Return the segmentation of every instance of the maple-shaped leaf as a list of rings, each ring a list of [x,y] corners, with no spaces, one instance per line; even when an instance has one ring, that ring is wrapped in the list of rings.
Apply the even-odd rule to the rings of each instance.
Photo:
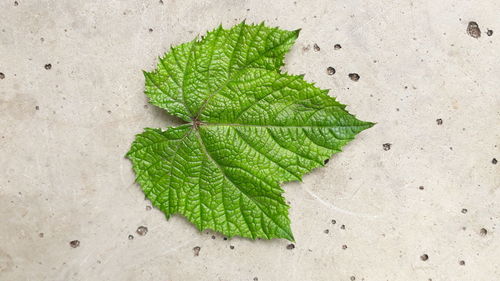
[[[152,103],[189,123],[164,130],[147,128],[142,134],[137,135],[127,156],[132,161],[137,181],[153,204],[165,213],[167,218],[176,213],[183,215],[200,230],[211,229],[230,237],[237,235],[250,238],[283,238],[293,240],[288,210],[280,183],[288,181],[300,180],[303,175],[320,166],[358,133],[374,124],[358,120],[325,91],[304,80],[302,75],[291,75],[279,72],[285,57],[300,32],[267,27],[263,24],[249,25],[244,22],[229,29],[220,26],[201,39],[174,47],[160,59],[156,70],[144,73],[146,80],[146,94]]]

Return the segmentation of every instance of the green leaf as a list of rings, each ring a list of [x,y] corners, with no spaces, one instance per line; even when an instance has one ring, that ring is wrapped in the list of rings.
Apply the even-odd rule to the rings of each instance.
[[[250,238],[283,238],[293,240],[288,210],[280,183],[288,181],[300,180],[303,175],[320,166],[358,133],[372,126],[372,123],[360,121],[346,111],[344,106],[322,90],[298,76],[281,73],[280,68],[284,63],[284,56],[292,46],[299,32],[267,27],[263,24],[249,25],[243,22],[227,30],[220,26],[202,38],[173,48],[161,58],[156,70],[144,73],[146,80],[146,93],[151,103],[185,120],[187,124],[162,130],[148,128],[141,134],[137,135],[127,156],[132,161],[137,180],[148,198],[169,217],[173,214],[182,214],[200,230],[212,229],[230,237],[237,235]]]

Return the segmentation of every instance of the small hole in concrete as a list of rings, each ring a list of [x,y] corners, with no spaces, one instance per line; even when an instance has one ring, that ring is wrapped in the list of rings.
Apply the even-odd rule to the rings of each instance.
[[[348,75],[351,80],[357,82],[360,78],[359,74],[355,73],[351,73]]]
[[[136,233],[142,236],[146,235],[148,231],[148,228],[144,226],[139,226],[136,231]]]
[[[336,72],[335,68],[331,67],[328,67],[327,70],[327,74],[330,75],[334,75]]]
[[[78,240],[72,240],[74,241],[70,241],[69,245],[73,248],[76,248],[80,246],[80,241]]]
[[[193,248],[193,252],[195,257],[198,256],[199,256],[199,255],[201,248],[202,247],[197,246]]]
[[[482,236],[486,236],[488,232],[485,228],[481,228],[480,231],[480,235]]]

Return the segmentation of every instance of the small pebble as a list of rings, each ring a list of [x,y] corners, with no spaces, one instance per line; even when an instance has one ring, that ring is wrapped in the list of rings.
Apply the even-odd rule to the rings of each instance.
[[[393,144],[390,143],[387,143],[383,144],[383,150],[387,151],[391,149],[391,145]]]
[[[52,66],[49,62],[49,64],[45,64],[44,68],[47,70],[49,70],[53,67]]]
[[[498,162],[496,158],[493,158],[491,162],[493,163],[491,164],[497,164],[497,162]]]
[[[424,254],[420,256],[420,259],[423,261],[427,261],[429,258],[430,257],[426,254]]]
[[[419,186],[420,191],[421,190],[424,190],[424,186]]]
[[[1,72],[0,73],[0,79],[4,79],[5,78],[5,74]]]
[[[443,124],[443,120],[441,119],[436,119],[437,126],[438,125],[442,125]]]
[[[493,34],[493,30],[487,29],[487,33],[486,31],[487,36],[492,36]]]
[[[334,50],[338,50],[342,48],[340,44],[335,44],[334,46]]]
[[[336,220],[334,219],[332,219],[331,222],[332,224],[336,224]]]
[[[347,249],[347,245],[342,245],[342,249],[345,250]]]

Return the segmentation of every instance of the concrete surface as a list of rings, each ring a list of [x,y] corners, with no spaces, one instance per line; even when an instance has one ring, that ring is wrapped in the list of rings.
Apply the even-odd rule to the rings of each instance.
[[[500,280],[500,172],[493,158],[499,159],[500,128],[500,2],[495,0],[361,1],[180,1],[53,1],[3,0],[0,4],[0,72],[4,74],[0,88],[0,280],[228,280],[482,280]],[[378,126],[366,131],[325,167],[306,176],[303,183],[285,184],[286,198],[290,201],[292,225],[297,240],[294,249],[287,249],[287,240],[253,241],[237,238],[225,241],[221,235],[198,232],[180,216],[167,221],[161,212],[149,207],[134,179],[130,162],[123,157],[134,137],[142,128],[168,126],[177,122],[162,111],[146,104],[141,69],[153,69],[159,55],[173,45],[185,42],[222,22],[227,27],[244,19],[290,29],[303,28],[297,44],[287,58],[286,70],[302,74],[336,96],[362,119],[378,122]],[[483,32],[477,40],[466,33],[468,21],[476,21]],[[148,227],[147,235],[139,236],[135,231],[140,226]],[[362,77],[356,83],[347,74],[356,72]],[[333,77],[326,74],[328,65],[337,69]],[[75,239],[81,243],[74,249],[69,243]],[[193,247],[200,247],[199,256],[194,256]],[[385,143],[391,143],[389,151],[382,148]],[[337,42],[342,48],[334,51]]]

